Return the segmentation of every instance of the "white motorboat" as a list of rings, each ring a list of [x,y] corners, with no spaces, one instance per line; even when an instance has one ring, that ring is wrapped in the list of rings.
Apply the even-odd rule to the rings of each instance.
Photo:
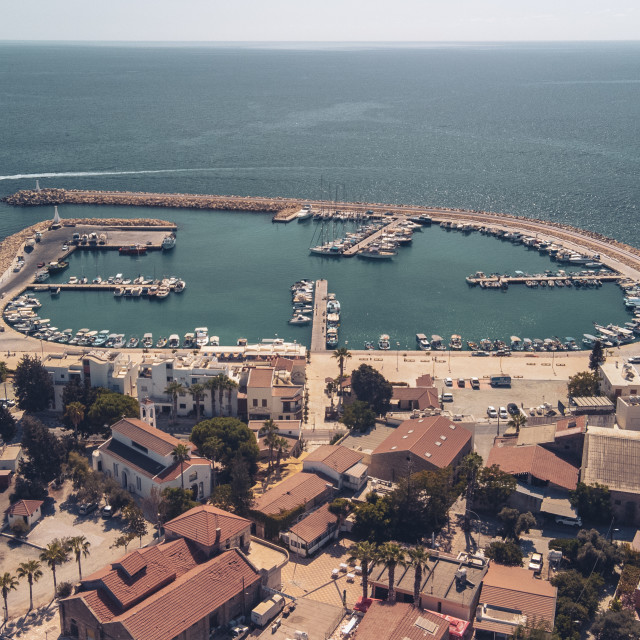
[[[312,217],[313,214],[311,210],[311,206],[310,205],[306,205],[297,213],[296,217],[298,221],[303,221],[308,219]]]
[[[209,339],[209,345],[212,346],[219,346],[220,342],[219,336],[212,335]]]
[[[162,249],[163,251],[170,250],[174,248],[176,243],[176,237],[174,234],[170,234],[166,236],[165,236],[162,241]]]
[[[289,320],[289,324],[294,325],[307,325],[311,322],[311,318],[302,314],[297,314]]]
[[[416,333],[416,341],[420,350],[425,351],[430,351],[431,347],[430,343],[426,335],[422,333]]]
[[[208,327],[195,327],[195,342],[197,347],[201,347],[206,346],[209,342]]]
[[[172,349],[176,349],[180,347],[180,338],[178,334],[171,334],[169,337],[168,343],[168,347]]]
[[[195,334],[191,332],[189,332],[185,334],[183,343],[183,347],[186,348],[191,348],[195,347],[196,343],[195,342]]]
[[[153,346],[153,337],[152,333],[144,333],[142,340],[142,343],[143,347],[148,348],[152,348]]]
[[[389,350],[391,345],[390,344],[390,338],[388,334],[382,334],[379,339],[378,344],[378,348],[381,350]]]

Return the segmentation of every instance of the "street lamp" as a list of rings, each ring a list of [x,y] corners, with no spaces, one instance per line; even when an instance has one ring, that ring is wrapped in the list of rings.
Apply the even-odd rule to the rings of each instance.
[[[396,371],[400,370],[399,369],[399,357],[400,343],[398,342],[396,342],[397,350],[397,362]]]

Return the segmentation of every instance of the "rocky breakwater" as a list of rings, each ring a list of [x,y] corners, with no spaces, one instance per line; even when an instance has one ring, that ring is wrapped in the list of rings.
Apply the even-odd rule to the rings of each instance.
[[[59,189],[43,189],[41,190],[22,190],[4,198],[3,201],[13,206],[33,206],[71,204],[184,208],[270,213],[276,216],[282,216],[300,207],[290,200],[246,197],[193,194],[174,194],[135,192],[91,191]]]

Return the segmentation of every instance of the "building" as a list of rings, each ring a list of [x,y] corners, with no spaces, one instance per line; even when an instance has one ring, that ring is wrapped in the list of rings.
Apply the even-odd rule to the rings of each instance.
[[[30,529],[42,516],[41,508],[44,503],[40,500],[20,500],[9,507],[7,512],[9,527],[13,526],[17,522],[24,522]]]
[[[494,445],[490,451],[486,464],[488,467],[496,465],[503,471],[512,475],[528,484],[536,486],[545,486],[566,491],[575,490],[579,476],[579,468],[561,458],[556,454],[540,445],[508,446]]]
[[[330,512],[329,507],[326,503],[301,519],[286,532],[281,532],[280,537],[292,552],[302,556],[310,556],[339,535],[338,526],[338,516]]]
[[[535,577],[533,570],[517,567],[510,567],[493,563],[484,578],[480,601],[476,613],[475,626],[477,638],[509,638],[519,626],[533,628],[544,626],[548,631],[549,638],[554,625],[557,595],[557,588],[547,581]]]
[[[94,350],[83,354],[63,352],[49,354],[44,360],[44,366],[52,378],[54,392],[53,409],[60,411],[63,407],[62,400],[63,387],[70,382],[74,381],[94,387],[100,387],[135,397],[136,393],[136,383],[141,354],[122,351]]]
[[[293,384],[289,373],[273,366],[264,367],[258,366],[253,366],[248,368],[242,378],[239,394],[239,414],[247,417],[248,420],[301,420],[304,400],[304,386]]]
[[[154,427],[139,419],[124,418],[111,426],[112,436],[92,453],[92,464],[94,469],[114,478],[132,494],[148,498],[154,489],[160,492],[166,488],[179,488],[183,486],[192,490],[194,497],[199,500],[205,499],[211,494],[211,461],[201,457],[191,448],[191,457],[182,463],[174,462],[173,451],[177,445],[182,444],[193,447],[191,443],[176,438]]]
[[[635,431],[589,426],[587,430],[583,455],[581,473],[582,482],[587,484],[600,483],[610,488],[613,512],[617,519],[628,524],[640,524],[640,431]]]
[[[331,499],[334,493],[334,488],[329,479],[317,474],[303,471],[290,476],[255,499],[252,508],[252,520],[255,526],[255,534],[265,538],[265,522],[271,517],[280,516],[297,510],[310,511]],[[281,528],[289,525],[284,521]],[[280,531],[270,532],[275,536]]]
[[[617,398],[616,405],[616,422],[621,429],[640,431],[640,396],[636,395],[622,396]]]
[[[621,363],[617,360],[607,359],[604,363],[600,364],[598,371],[600,376],[600,384],[601,392],[608,397],[613,400],[621,396],[638,395],[640,392],[640,376],[635,366],[629,363]]]
[[[176,382],[184,386],[184,391],[178,394],[177,405],[177,416],[185,416],[196,413],[195,398],[187,391],[193,384],[205,384],[210,380],[219,376],[226,376],[239,386],[242,364],[219,361],[215,355],[204,355],[199,352],[181,352],[176,354],[166,353],[145,355],[140,364],[137,380],[137,393],[139,398],[150,398],[159,408],[161,413],[170,413],[173,408],[173,397],[165,391],[170,383]],[[199,401],[201,410],[199,414],[209,419],[212,415],[238,416],[238,388],[223,389],[222,395],[218,389],[206,389]]]
[[[422,583],[420,587],[420,606],[431,611],[468,621],[474,616],[479,599],[483,579],[487,571],[488,564],[486,558],[462,553],[457,556],[433,551],[423,572]],[[396,602],[413,603],[415,570],[412,565],[405,567],[397,566],[395,572],[395,580]],[[370,573],[369,580],[372,587],[372,598],[386,600],[388,593],[388,569],[386,565],[376,565]]]
[[[431,612],[416,608],[412,604],[401,602],[392,603],[379,601],[373,601],[367,610],[356,631],[355,640],[449,640],[449,622]]]
[[[438,397],[438,390],[432,386],[419,386],[415,387],[399,386],[394,386],[391,401],[391,411],[405,412],[410,411],[434,411],[440,409],[440,403]]]
[[[284,460],[290,456],[297,457],[302,453],[303,447],[303,441],[301,437],[302,429],[302,420],[278,420],[273,422],[277,428],[276,432],[278,436],[285,439],[288,444],[288,449],[281,455]],[[248,422],[248,427],[254,434],[260,450],[260,460],[268,460],[270,455],[269,448],[264,436],[260,436],[260,432],[264,425],[265,420],[252,420]]]
[[[164,525],[165,540],[170,541],[181,538],[187,539],[200,551],[209,558],[233,547],[240,548],[245,553],[249,550],[251,522],[244,518],[217,508],[208,504],[195,507],[175,518]]]
[[[21,445],[8,445],[4,447],[0,456],[0,470],[7,470],[16,473],[19,465],[23,457],[22,449]]]
[[[347,489],[353,491],[358,491],[366,484],[368,477],[368,466],[362,463],[364,456],[363,454],[343,446],[335,445],[322,445],[312,452],[303,460],[303,471],[320,473],[331,479],[338,489]]]
[[[60,601],[61,633],[68,637],[107,640],[198,640],[211,637],[228,625],[229,621],[243,615],[248,618],[251,610],[261,599],[261,576],[243,553],[236,549],[231,549],[209,559],[185,539],[181,538],[158,545],[134,551],[80,581],[77,593]]]
[[[579,465],[581,460],[588,420],[588,415],[565,418],[553,423],[521,427],[517,439],[517,446],[537,444],[567,460],[572,461]]]
[[[443,416],[432,416],[413,420],[405,420],[372,452],[369,476],[388,481],[395,482],[411,473],[457,466],[464,456],[472,450],[472,433]]]

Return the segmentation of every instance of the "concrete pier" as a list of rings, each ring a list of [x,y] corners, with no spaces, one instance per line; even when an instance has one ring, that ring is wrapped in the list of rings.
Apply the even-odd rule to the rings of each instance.
[[[378,231],[363,240],[355,245],[344,251],[342,255],[346,257],[352,257],[376,241],[385,233],[396,225],[398,219],[393,218],[391,222]]]
[[[592,282],[596,281],[605,282],[617,282],[625,277],[619,274],[609,273],[598,275],[582,275],[574,273],[568,273],[563,276],[517,276],[519,277],[502,276],[467,277],[468,284],[484,286],[490,288],[496,285],[526,284],[528,282],[535,282],[539,283],[543,281],[547,283],[551,282],[555,283],[559,281],[564,282],[569,279],[573,284],[577,281],[583,281]]]
[[[326,309],[328,290],[328,281],[324,279],[316,281],[315,285],[314,302],[314,308],[312,322],[311,352],[326,351],[326,325],[327,321],[326,314]]]

